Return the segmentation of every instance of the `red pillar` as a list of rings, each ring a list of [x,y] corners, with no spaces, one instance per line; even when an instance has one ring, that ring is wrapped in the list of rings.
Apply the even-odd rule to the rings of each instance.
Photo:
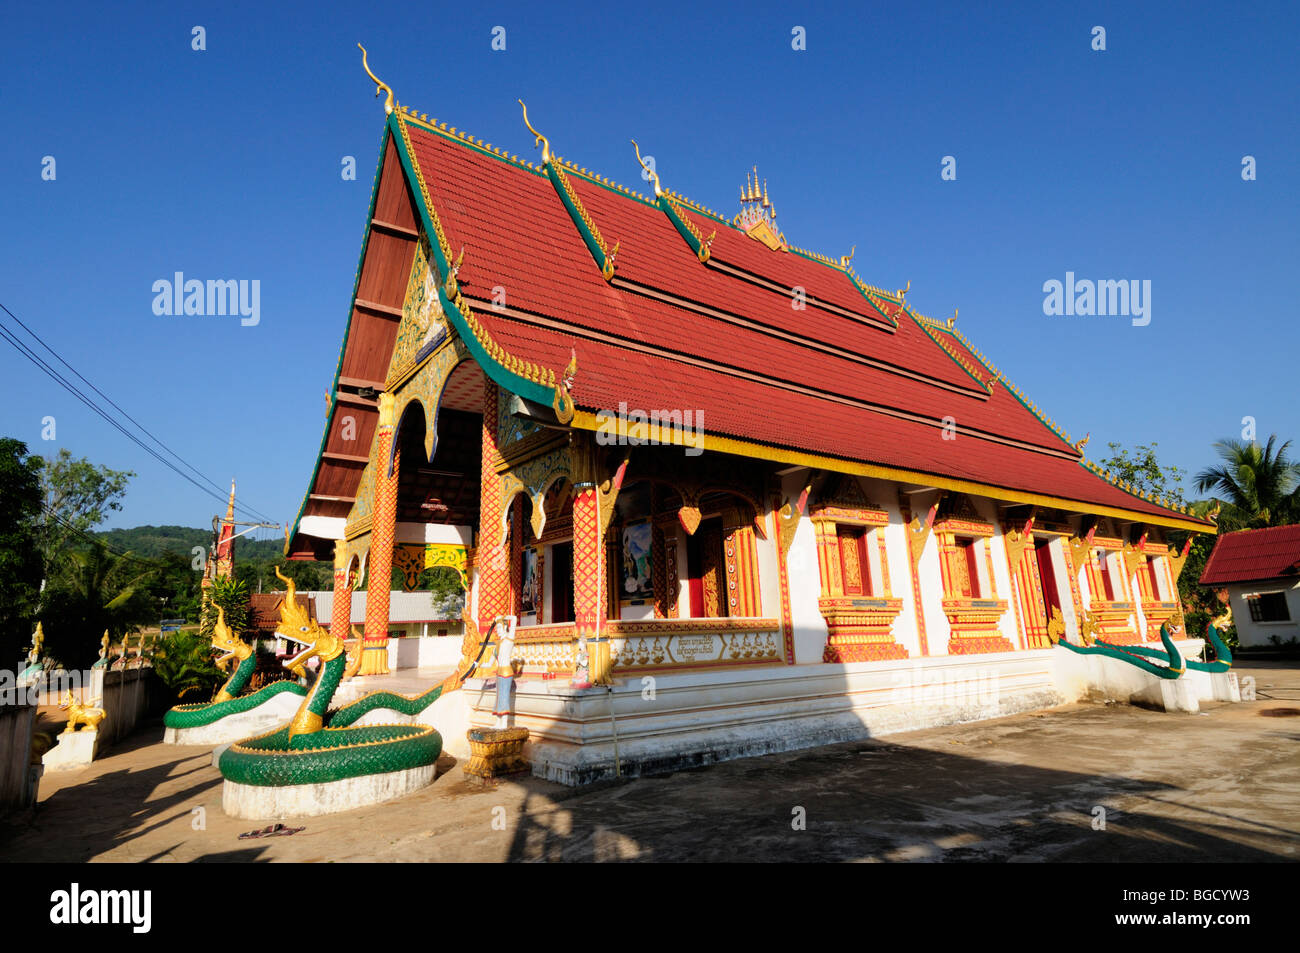
[[[338,540],[335,545],[333,584],[333,596],[330,628],[331,634],[341,639],[348,639],[350,632],[350,620],[352,600],[352,582],[348,568],[349,559],[348,548],[345,540]],[[357,645],[356,650],[355,662],[348,665],[347,675],[355,674],[359,667],[362,645]]]
[[[485,384],[481,439],[481,484],[479,534],[475,563],[478,570],[477,618],[480,632],[486,634],[495,618],[510,612],[510,594],[511,586],[509,553],[506,548],[504,502],[501,495],[501,480],[496,467],[502,461],[497,446],[497,413],[498,389],[496,384],[489,380]]]
[[[389,473],[388,462],[394,438],[394,396],[386,393],[379,396],[379,421],[375,453],[370,463],[374,468],[371,538],[368,561],[368,583],[362,660],[358,675],[388,674],[387,649],[391,586],[392,557],[395,535],[397,493],[401,450],[392,453],[392,469]]]
[[[580,670],[575,673],[574,686],[609,684],[610,653],[603,623],[607,612],[606,559],[596,482],[597,456],[593,441],[585,435],[575,435],[577,441],[571,449],[572,470],[574,475],[574,492],[572,514],[573,536],[574,617],[580,650],[585,643],[588,667],[586,680]]]

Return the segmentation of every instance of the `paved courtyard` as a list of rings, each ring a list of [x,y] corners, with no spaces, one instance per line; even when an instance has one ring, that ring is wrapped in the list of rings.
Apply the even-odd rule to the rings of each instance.
[[[1272,709],[1300,709],[1300,666],[1259,663],[1238,669],[1256,679],[1259,700],[1238,705],[1207,704],[1200,715],[1163,714],[1118,704],[1076,704],[1041,712],[727,763],[685,772],[573,789],[531,778],[483,784],[464,776],[454,759],[444,756],[436,782],[426,791],[379,807],[290,823],[306,828],[295,836],[243,841],[237,835],[267,824],[226,818],[221,809],[221,780],[207,749],[163,746],[160,725],[147,726],[88,769],[44,776],[37,809],[0,822],[0,861],[388,861],[628,860],[1091,861],[1300,861],[1300,717],[1269,716]]]

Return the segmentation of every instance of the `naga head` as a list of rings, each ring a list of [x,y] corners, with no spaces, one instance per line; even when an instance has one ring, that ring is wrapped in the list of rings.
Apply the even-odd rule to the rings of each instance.
[[[242,662],[252,654],[253,648],[229,628],[225,621],[223,606],[217,605],[218,616],[211,639],[213,650],[222,653],[216,660],[216,664],[223,669],[233,659],[237,659]]]
[[[276,566],[275,575],[286,584],[287,591],[280,608],[281,619],[275,631],[276,635],[305,647],[303,651],[284,662],[283,666],[302,678],[305,673],[304,662],[312,657],[319,657],[323,663],[329,661],[344,653],[344,641],[321,627],[311,616],[307,608],[298,604],[296,600],[296,587],[293,580],[282,575]]]

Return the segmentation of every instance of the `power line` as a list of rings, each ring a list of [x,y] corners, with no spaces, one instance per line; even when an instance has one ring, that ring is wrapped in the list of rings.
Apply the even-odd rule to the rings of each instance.
[[[166,568],[166,562],[156,562],[137,557],[126,551],[122,551],[81,529],[57,513],[53,508],[42,502],[42,507],[47,517],[58,523],[71,533],[88,543],[101,547],[114,556],[155,569]]]
[[[35,353],[13,335],[11,331],[0,325],[0,335],[49,376],[66,389],[92,411],[146,452],[200,490],[221,502],[225,502],[222,496],[199,483],[176,467],[143,442],[68,381]]]
[[[166,452],[213,487],[215,491],[203,486],[145,444],[51,366],[12,332],[0,325],[0,334],[16,349],[93,411],[161,463],[204,492],[221,502],[226,502],[228,498],[221,494],[221,487],[178,455],[75,369],[8,308],[0,302],[0,308],[64,366]],[[263,521],[271,521],[267,515],[250,506],[236,502],[236,508]]]

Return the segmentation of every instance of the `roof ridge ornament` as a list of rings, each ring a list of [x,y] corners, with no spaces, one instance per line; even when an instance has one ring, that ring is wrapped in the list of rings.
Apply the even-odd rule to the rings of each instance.
[[[527,108],[522,99],[517,99],[522,108],[524,121],[526,126],[535,136],[535,146],[540,145],[542,148],[542,162],[543,166],[548,165],[552,160],[549,139],[534,128],[529,121],[527,113]]]
[[[790,246],[777,226],[775,209],[768,193],[766,179],[760,179],[755,165],[751,173],[747,173],[746,183],[741,192],[742,210],[733,221],[751,237],[773,250],[787,251]]]
[[[368,66],[366,49],[360,43],[356,44],[363,54],[363,68],[372,81],[376,82],[376,98],[382,91],[387,91],[387,95],[384,106],[386,114],[391,114],[395,107],[395,100],[392,88],[377,78]]]
[[[647,164],[640,154],[639,147],[635,139],[630,139],[636,151],[636,155],[638,162],[643,170],[654,184],[654,193],[657,198],[663,194],[663,191],[658,173],[655,170],[653,166]]]

